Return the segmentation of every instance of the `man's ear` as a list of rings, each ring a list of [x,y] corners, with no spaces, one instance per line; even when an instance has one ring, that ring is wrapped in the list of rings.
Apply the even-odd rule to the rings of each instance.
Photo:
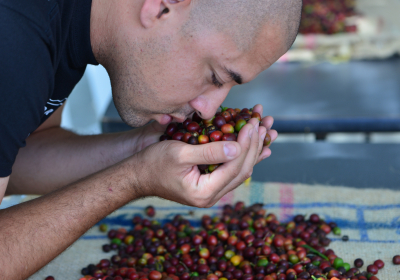
[[[170,9],[174,7],[172,5],[182,6],[186,4],[191,2],[191,0],[144,0],[144,2],[140,14],[140,20],[142,24],[146,28],[151,28],[157,20],[163,17],[167,17],[170,13]]]
[[[154,23],[157,19],[159,14],[162,7],[161,5],[165,6],[164,5],[162,0],[144,0],[142,8],[140,14],[140,20],[142,24],[145,28],[151,28],[154,24]]]

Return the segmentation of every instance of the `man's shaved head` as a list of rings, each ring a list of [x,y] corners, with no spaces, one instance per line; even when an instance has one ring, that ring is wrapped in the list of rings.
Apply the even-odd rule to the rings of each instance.
[[[296,37],[300,23],[302,0],[206,0],[192,0],[192,10],[189,19],[183,28],[183,32],[187,34],[198,31],[210,30],[214,30],[230,36],[237,45],[238,49],[244,51],[249,49],[254,43],[255,39],[263,27],[268,25],[268,28],[279,28],[285,37],[287,49],[291,47]]]
[[[95,9],[98,4],[102,11],[97,18],[93,18],[94,35],[92,41],[96,58],[108,70],[111,80],[115,105],[123,120],[132,126],[140,126],[153,119],[165,124],[173,120],[182,121],[192,112],[196,110],[205,119],[211,118],[222,103],[233,86],[251,81],[262,71],[266,69],[288,50],[297,35],[301,13],[302,0],[116,0],[93,1]]]

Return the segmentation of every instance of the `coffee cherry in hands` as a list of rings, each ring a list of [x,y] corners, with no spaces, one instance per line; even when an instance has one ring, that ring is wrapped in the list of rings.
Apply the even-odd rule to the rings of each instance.
[[[214,117],[206,120],[201,118],[197,113],[194,113],[192,117],[185,120],[182,124],[170,123],[167,128],[164,135],[160,136],[160,141],[171,140],[182,141],[191,145],[206,144],[210,142],[223,141],[237,141],[237,136],[240,131],[247,123],[252,118],[256,118],[261,122],[262,117],[258,112],[254,112],[250,109],[245,108],[241,110],[240,109],[226,108],[221,107],[222,111],[217,113]],[[201,174],[210,173],[216,169],[219,165],[217,163],[216,165],[203,166],[199,167]],[[265,137],[263,145],[266,146],[270,145],[271,141],[271,136],[267,133]]]
[[[200,144],[204,144],[209,143],[209,137],[206,135],[200,135],[198,138],[199,145]]]
[[[265,136],[263,146],[267,146],[270,145],[271,141],[271,138],[269,134],[267,133]]]

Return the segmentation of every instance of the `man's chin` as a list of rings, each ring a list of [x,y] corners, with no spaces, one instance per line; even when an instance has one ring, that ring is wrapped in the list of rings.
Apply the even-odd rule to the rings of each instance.
[[[128,125],[132,127],[141,127],[153,121],[155,121],[162,125],[166,125],[172,122],[173,121],[173,117],[167,114],[159,114],[153,115],[150,117],[129,117],[123,115],[123,114],[119,114],[124,122]]]
[[[129,126],[133,128],[136,128],[141,127],[151,122],[151,119],[137,118],[128,118],[120,114],[120,116],[123,122]]]

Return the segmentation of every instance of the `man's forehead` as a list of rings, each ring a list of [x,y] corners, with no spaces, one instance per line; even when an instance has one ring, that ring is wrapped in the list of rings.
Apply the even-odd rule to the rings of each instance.
[[[254,0],[251,5],[244,1],[219,0],[221,1],[206,0],[194,2],[189,20],[186,25],[188,30],[195,30],[198,32],[208,32],[212,30],[229,37],[235,46],[239,51],[249,52],[249,63],[257,65],[262,69],[266,69],[281,56],[287,51],[288,46],[297,33],[298,26],[301,13],[301,0],[292,0],[288,1],[274,0]]]

